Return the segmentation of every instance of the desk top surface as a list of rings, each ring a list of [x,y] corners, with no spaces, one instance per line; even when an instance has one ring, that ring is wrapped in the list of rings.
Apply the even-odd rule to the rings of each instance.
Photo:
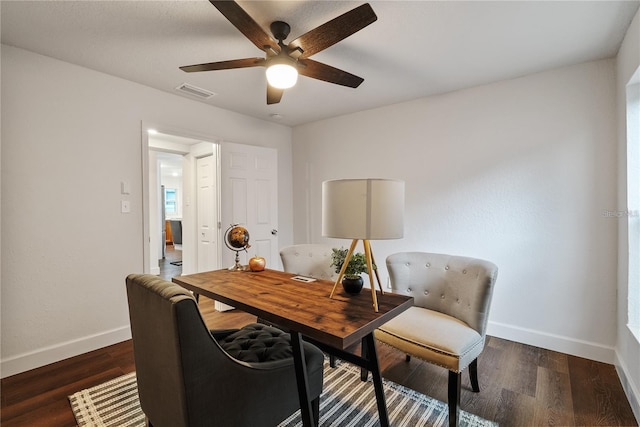
[[[365,289],[358,295],[348,295],[339,285],[333,298],[328,298],[335,283],[321,279],[308,283],[303,283],[292,279],[296,274],[267,269],[261,272],[218,270],[175,277],[172,281],[196,293],[230,305],[288,329],[299,332],[318,341],[336,348],[344,349],[358,342],[366,335],[413,305],[413,298],[386,292],[382,295],[377,291],[379,311],[374,311],[370,289]]]

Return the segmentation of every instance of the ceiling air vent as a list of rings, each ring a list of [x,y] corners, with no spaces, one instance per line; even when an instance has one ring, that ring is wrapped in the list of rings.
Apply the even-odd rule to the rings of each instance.
[[[176,90],[191,96],[194,96],[201,99],[207,99],[212,97],[216,95],[215,93],[195,86],[185,83],[184,83],[177,87],[176,86]]]

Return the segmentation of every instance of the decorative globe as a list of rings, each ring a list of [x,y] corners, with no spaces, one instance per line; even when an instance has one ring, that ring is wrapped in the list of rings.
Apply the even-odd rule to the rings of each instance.
[[[236,271],[244,271],[247,269],[240,264],[239,251],[246,250],[250,247],[249,242],[249,233],[245,228],[240,226],[237,224],[232,224],[226,231],[224,241],[225,245],[231,250],[236,252],[235,263],[229,270]]]
[[[225,242],[230,249],[235,250],[242,250],[250,247],[249,242],[250,237],[248,231],[243,227],[236,225],[229,228],[226,233],[226,238]]]

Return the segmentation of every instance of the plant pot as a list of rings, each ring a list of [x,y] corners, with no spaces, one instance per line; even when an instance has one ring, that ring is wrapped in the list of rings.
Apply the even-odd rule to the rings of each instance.
[[[363,280],[361,276],[355,278],[343,277],[342,282],[343,289],[349,294],[356,294],[360,293],[363,287]]]

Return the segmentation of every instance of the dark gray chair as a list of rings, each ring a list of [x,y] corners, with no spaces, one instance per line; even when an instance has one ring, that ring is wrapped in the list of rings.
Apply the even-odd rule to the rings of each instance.
[[[213,331],[208,330],[192,295],[184,288],[151,275],[132,275],[127,276],[126,283],[140,403],[149,425],[175,427],[219,426],[273,427],[300,408],[289,335],[275,328],[255,323],[241,329]],[[323,354],[318,348],[303,342],[308,375],[309,391],[315,420],[318,420],[319,400],[323,385]]]
[[[484,348],[487,322],[498,269],[493,263],[479,259],[441,254],[417,252],[406,252],[390,255],[386,261],[393,292],[414,297],[414,305],[375,331],[376,340],[394,347],[405,353],[407,362],[413,356],[449,370],[448,392],[449,426],[458,426],[461,379],[461,372],[468,367],[473,391],[478,393],[477,359]]]

